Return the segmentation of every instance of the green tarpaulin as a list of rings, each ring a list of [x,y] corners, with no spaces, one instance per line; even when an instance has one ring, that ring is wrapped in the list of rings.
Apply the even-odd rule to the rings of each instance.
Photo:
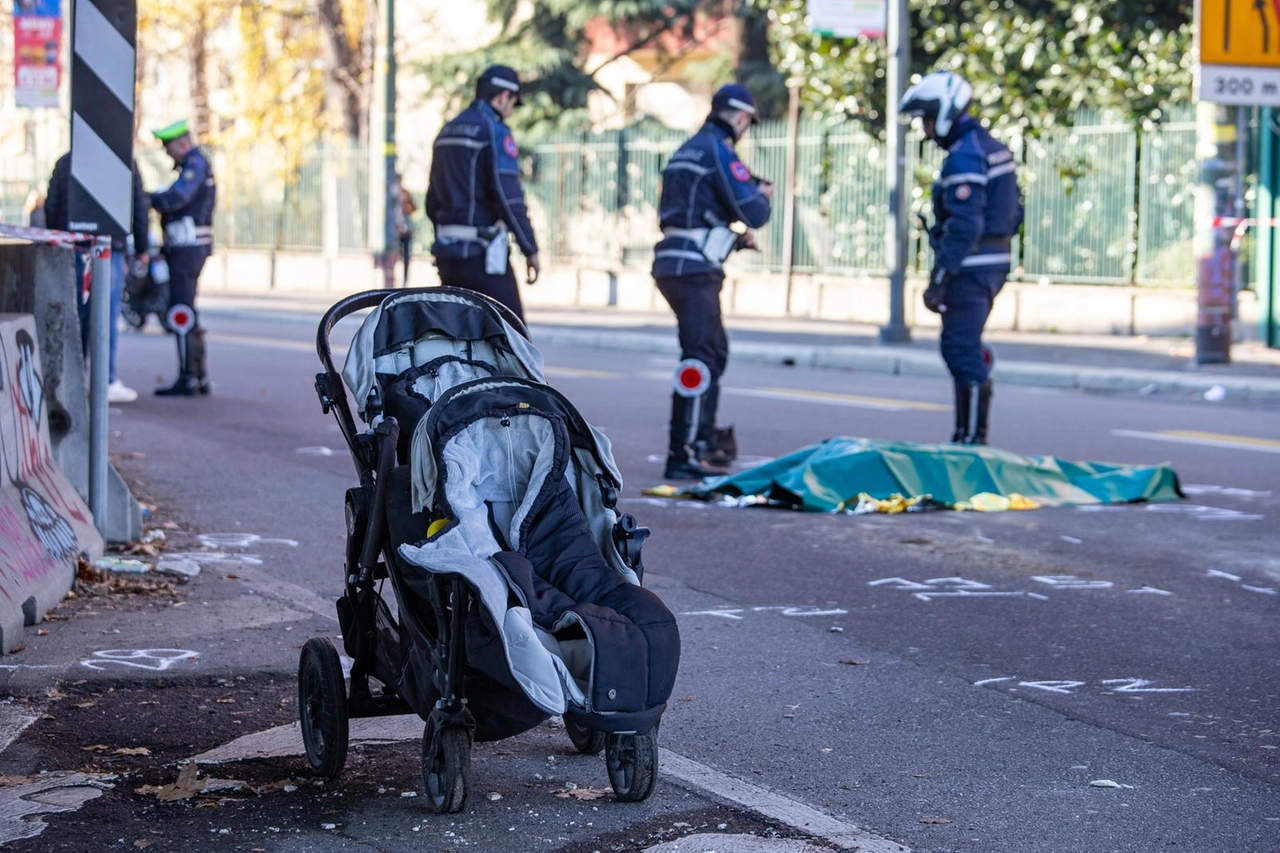
[[[809,511],[830,511],[855,505],[861,493],[882,500],[895,495],[932,497],[935,501],[950,505],[969,500],[978,494],[1022,495],[1044,506],[1176,500],[1182,496],[1176,474],[1169,465],[1133,466],[1091,462],[1070,462],[1047,456],[1026,456],[990,447],[902,442],[836,436],[740,473],[706,480],[684,492],[696,496],[726,495],[735,497],[756,495]]]

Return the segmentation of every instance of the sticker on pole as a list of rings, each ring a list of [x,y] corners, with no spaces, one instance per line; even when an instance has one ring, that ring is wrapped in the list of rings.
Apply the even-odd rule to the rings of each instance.
[[[710,370],[705,363],[697,359],[684,359],[677,366],[674,378],[674,390],[676,394],[688,398],[700,396],[706,392],[711,382]]]
[[[166,325],[173,331],[180,334],[187,334],[195,325],[195,312],[188,306],[179,304],[171,307],[166,316]]]

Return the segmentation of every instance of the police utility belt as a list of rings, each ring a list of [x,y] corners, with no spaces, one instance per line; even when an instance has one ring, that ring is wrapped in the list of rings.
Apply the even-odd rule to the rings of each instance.
[[[690,229],[670,227],[663,228],[662,232],[665,238],[685,239],[694,243],[707,261],[719,268],[735,248],[740,235],[727,226],[716,226],[709,228],[694,228]]]
[[[190,215],[167,223],[164,227],[165,245],[171,248],[203,246],[212,245],[212,232],[210,226],[197,226]]]
[[[485,246],[485,274],[500,275],[505,273],[508,265],[510,236],[505,223],[499,222],[492,226],[482,227],[453,224],[443,224],[436,227],[437,238],[444,240],[456,240],[477,241]]]

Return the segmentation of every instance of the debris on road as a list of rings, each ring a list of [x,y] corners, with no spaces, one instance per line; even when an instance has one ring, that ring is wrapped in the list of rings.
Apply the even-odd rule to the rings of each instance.
[[[1109,779],[1099,779],[1088,782],[1089,786],[1102,788],[1115,789],[1132,789],[1133,785],[1127,785],[1119,783]]]

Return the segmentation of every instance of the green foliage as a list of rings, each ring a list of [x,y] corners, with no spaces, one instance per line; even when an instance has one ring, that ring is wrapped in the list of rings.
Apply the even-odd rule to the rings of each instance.
[[[909,0],[912,70],[916,75],[940,68],[956,70],[975,86],[975,110],[996,126],[1018,125],[1033,133],[1067,122],[1080,106],[1115,111],[1128,118],[1160,120],[1171,105],[1191,100],[1192,1],[1182,0]],[[884,42],[865,39],[825,39],[807,32],[804,0],[748,0],[768,10],[774,61],[792,83],[802,85],[802,100],[810,111],[835,118],[852,118],[878,130],[883,128],[886,91]]]

